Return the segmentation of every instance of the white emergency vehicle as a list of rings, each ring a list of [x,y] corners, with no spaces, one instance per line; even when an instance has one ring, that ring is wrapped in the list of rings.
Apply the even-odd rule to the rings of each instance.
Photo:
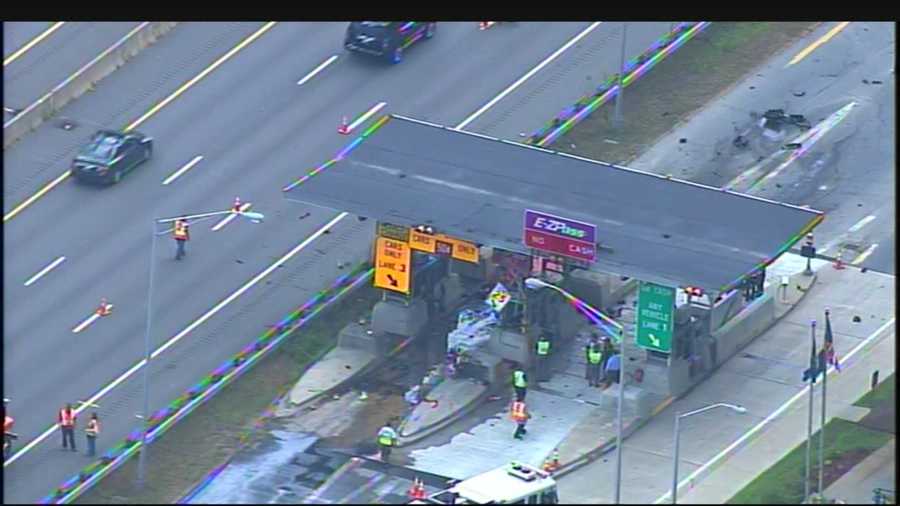
[[[452,504],[461,505],[484,504],[558,504],[557,486],[555,481],[549,474],[537,468],[524,464],[513,462],[506,466],[480,474],[460,482],[448,489],[432,494],[426,498],[413,500],[407,504]]]

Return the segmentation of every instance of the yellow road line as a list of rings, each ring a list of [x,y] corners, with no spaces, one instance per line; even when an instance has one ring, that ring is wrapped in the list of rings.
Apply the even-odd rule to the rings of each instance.
[[[878,246],[877,242],[876,244],[873,244],[851,262],[851,265],[858,265],[860,264],[871,255]]]
[[[144,122],[172,101],[189,88],[198,82],[212,71],[274,26],[278,22],[269,22],[224,55],[203,71],[180,87],[168,97],[154,106],[139,118],[126,127],[125,131],[131,130]],[[37,200],[69,177],[71,171],[67,170],[59,176],[4,216],[3,222],[8,221]]]
[[[850,22],[841,22],[830,30],[824,35],[801,51],[791,59],[791,60],[785,67],[798,63],[816,49],[827,42],[850,24]]]
[[[262,27],[228,52],[196,76],[184,84],[169,96],[160,102],[135,121],[125,127],[125,131],[129,131],[137,127],[157,112],[179,96],[185,91],[205,77],[223,63],[229,59],[242,49],[254,41],[263,34],[274,26],[278,22],[268,22]]]
[[[50,35],[62,26],[66,22],[56,22],[51,26],[24,46],[9,56],[4,59],[3,64],[4,67],[13,62],[34,46]]]

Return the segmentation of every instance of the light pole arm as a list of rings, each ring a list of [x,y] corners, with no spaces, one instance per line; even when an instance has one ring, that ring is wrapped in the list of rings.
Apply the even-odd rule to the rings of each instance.
[[[685,418],[691,416],[710,410],[721,407],[727,407],[733,409],[737,407],[731,404],[723,403],[717,403],[712,405],[711,405],[692,411],[678,415],[678,418]]]
[[[613,326],[619,331],[623,331],[623,326],[585,301],[575,296],[563,289],[555,285],[547,283],[545,286],[550,288],[562,294],[566,299],[579,305],[607,323]]]

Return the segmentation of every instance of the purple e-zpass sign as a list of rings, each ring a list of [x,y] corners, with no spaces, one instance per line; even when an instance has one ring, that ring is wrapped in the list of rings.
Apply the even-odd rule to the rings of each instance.
[[[590,224],[526,209],[524,224],[524,243],[528,247],[558,254],[584,261],[594,262],[596,254],[596,227]]]

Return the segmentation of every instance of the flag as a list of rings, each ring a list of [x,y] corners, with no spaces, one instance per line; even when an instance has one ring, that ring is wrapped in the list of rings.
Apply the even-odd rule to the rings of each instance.
[[[818,355],[816,351],[816,346],[815,339],[813,334],[811,346],[811,352],[809,362],[809,368],[803,372],[803,382],[810,381],[813,385],[819,372],[819,364]],[[815,322],[812,323],[814,329]]]
[[[830,321],[830,311],[826,309],[825,314],[825,319],[826,325],[824,337],[824,349],[826,353],[827,362],[835,367],[835,368],[839,373],[841,371],[839,361],[834,349],[833,336]]]

